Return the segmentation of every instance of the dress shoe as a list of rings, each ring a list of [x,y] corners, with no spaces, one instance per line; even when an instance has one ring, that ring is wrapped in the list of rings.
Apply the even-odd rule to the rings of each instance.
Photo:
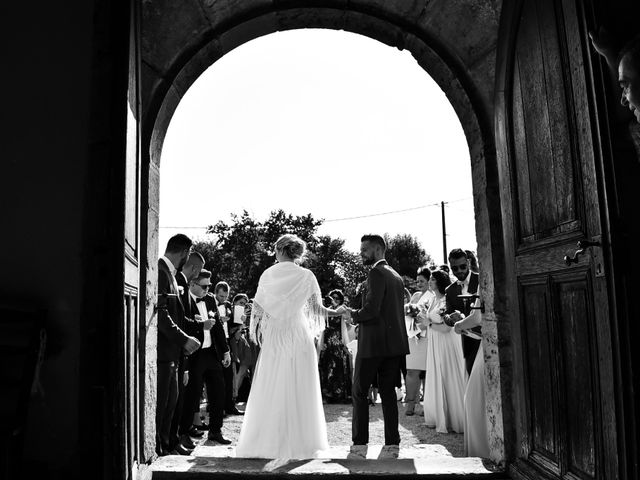
[[[218,443],[224,445],[228,445],[232,443],[230,440],[225,439],[222,435],[220,431],[216,432],[209,432],[208,436],[208,440],[210,440]]]
[[[192,450],[194,449],[196,445],[195,444],[188,435],[184,434],[180,436],[180,444],[187,449],[191,449]]]
[[[169,453],[172,455],[181,455],[186,456],[191,455],[192,451],[180,444],[179,444]]]
[[[209,430],[209,425],[203,422],[202,424],[198,425],[194,425],[194,428],[200,431],[205,431]]]
[[[228,415],[244,415],[244,412],[243,412],[239,410],[234,406],[233,408],[227,411],[226,409],[225,412]]]
[[[350,448],[349,454],[347,455],[347,459],[354,460],[365,460],[367,456],[368,449],[368,445],[352,445]]]
[[[384,445],[382,448],[380,453],[377,460],[390,459],[398,459],[399,455],[399,445]]]
[[[204,431],[202,431],[198,429],[194,426],[192,426],[187,433],[190,437],[199,438],[200,438],[204,435]]]

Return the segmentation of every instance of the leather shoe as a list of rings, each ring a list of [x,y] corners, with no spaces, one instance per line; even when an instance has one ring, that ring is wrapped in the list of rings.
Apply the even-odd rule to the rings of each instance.
[[[175,446],[175,448],[169,453],[172,455],[181,455],[186,456],[191,455],[192,451],[180,444],[179,444]]]
[[[194,428],[200,431],[205,431],[209,430],[209,425],[205,423],[203,423],[199,425],[194,425]]]
[[[220,431],[216,432],[209,432],[208,436],[208,440],[210,440],[218,443],[224,445],[228,445],[232,443],[230,440],[225,439],[222,435]]]
[[[180,444],[187,449],[191,449],[192,450],[194,449],[196,445],[195,444],[188,435],[184,434],[180,436]]]
[[[204,435],[204,431],[202,431],[198,429],[194,426],[192,426],[187,433],[190,437],[200,438]]]
[[[227,411],[226,409],[225,412],[228,415],[244,415],[244,412],[243,412],[239,410],[234,406],[233,408]]]

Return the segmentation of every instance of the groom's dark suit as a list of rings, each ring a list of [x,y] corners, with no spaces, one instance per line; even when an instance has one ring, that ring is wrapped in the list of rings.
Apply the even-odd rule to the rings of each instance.
[[[462,313],[466,316],[470,314],[473,301],[467,301],[466,303],[458,296],[462,294],[462,287],[459,282],[454,282],[448,286],[445,291],[446,301],[446,313],[451,314],[456,310]],[[470,375],[473,365],[480,343],[480,341],[462,334],[462,344],[467,373]],[[478,292],[479,278],[478,274],[469,271],[469,281],[467,289],[467,294],[474,294]],[[471,329],[477,333],[481,333],[481,326]]]
[[[358,325],[358,345],[355,366],[352,396],[353,400],[353,444],[358,445],[367,445],[369,438],[368,389],[377,376],[379,391],[381,397],[385,429],[385,445],[398,445],[400,440],[398,429],[398,413],[395,386],[399,372],[402,358],[409,353],[409,349],[404,316],[404,286],[402,278],[383,259],[372,268],[367,279],[366,292],[362,308],[352,312],[352,321]]]
[[[157,448],[159,454],[164,450],[173,450],[176,438],[170,434],[172,419],[178,397],[178,368],[183,351],[183,347],[187,341],[188,336],[183,330],[185,322],[184,309],[172,272],[164,260],[160,259],[158,263],[158,296],[157,313],[158,325],[157,348],[157,391],[156,424]]]

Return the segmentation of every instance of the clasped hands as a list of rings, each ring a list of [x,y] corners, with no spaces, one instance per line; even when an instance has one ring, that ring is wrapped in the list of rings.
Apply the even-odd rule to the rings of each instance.
[[[347,320],[352,320],[352,315],[352,310],[347,307],[343,305],[341,305],[335,310],[335,314],[344,316]],[[352,325],[354,323],[351,321]]]
[[[461,334],[465,329],[461,326],[461,322],[465,319],[465,316],[460,312],[456,310],[453,313],[449,314],[449,317],[450,321],[455,322],[453,326],[455,334]]]

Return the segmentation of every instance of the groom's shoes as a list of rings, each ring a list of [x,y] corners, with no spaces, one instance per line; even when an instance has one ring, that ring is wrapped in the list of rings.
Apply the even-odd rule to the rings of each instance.
[[[222,435],[220,431],[214,432],[210,431],[208,435],[208,440],[216,442],[223,445],[228,445],[232,443],[230,440],[225,439]]]
[[[347,459],[354,460],[365,460],[367,455],[368,447],[367,445],[352,445],[350,448],[349,454],[347,455]]]
[[[397,459],[399,456],[399,445],[384,445],[382,448],[380,453],[378,457],[379,460],[388,459]]]

